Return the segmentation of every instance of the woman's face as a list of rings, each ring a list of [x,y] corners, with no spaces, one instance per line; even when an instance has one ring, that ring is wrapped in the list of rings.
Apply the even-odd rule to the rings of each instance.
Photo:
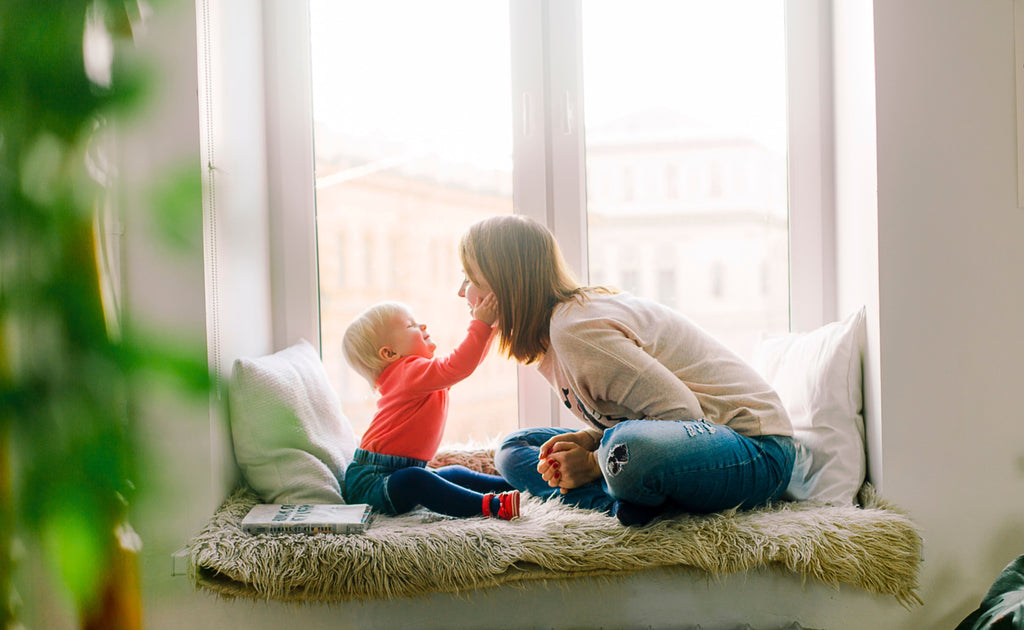
[[[482,278],[479,270],[472,261],[467,261],[465,272],[465,277],[458,292],[459,296],[465,298],[470,306],[476,306],[483,298],[492,293],[491,289]],[[471,277],[477,279],[476,283],[470,280]]]

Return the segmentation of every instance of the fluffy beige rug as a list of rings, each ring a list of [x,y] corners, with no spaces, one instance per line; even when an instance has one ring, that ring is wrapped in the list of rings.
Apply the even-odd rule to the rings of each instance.
[[[241,519],[259,499],[246,488],[234,492],[189,546],[192,580],[199,587],[230,597],[316,602],[415,596],[438,592],[456,592],[526,580],[621,575],[655,567],[675,566],[697,569],[712,577],[760,568],[792,572],[834,586],[848,583],[872,593],[894,596],[905,607],[921,601],[916,593],[923,541],[914,523],[865,485],[859,508],[783,502],[760,510],[661,519],[644,528],[626,528],[608,516],[526,496],[522,506],[523,518],[513,522],[482,518],[452,519],[421,510],[401,517],[376,517],[366,533],[358,535],[247,535],[240,530]],[[437,464],[457,461],[478,468],[482,467],[473,454],[439,458]]]

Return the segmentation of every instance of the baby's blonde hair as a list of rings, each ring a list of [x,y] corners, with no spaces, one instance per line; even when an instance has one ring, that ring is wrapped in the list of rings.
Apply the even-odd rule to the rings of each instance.
[[[383,302],[374,305],[362,312],[347,328],[344,334],[342,348],[346,360],[353,369],[367,380],[375,390],[379,376],[389,363],[380,356],[379,351],[383,344],[384,335],[396,317],[411,312],[408,306],[399,302]]]

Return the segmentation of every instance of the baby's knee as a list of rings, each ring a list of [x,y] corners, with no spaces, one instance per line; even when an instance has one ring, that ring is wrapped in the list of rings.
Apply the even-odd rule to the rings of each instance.
[[[389,490],[396,485],[400,485],[408,487],[419,488],[430,481],[430,477],[435,476],[435,473],[424,468],[412,466],[396,470],[388,476],[387,481]]]

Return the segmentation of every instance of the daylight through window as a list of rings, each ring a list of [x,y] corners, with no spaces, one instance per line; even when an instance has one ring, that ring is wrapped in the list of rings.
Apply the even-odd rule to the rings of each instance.
[[[660,301],[686,314],[746,357],[762,334],[787,331],[789,318],[784,19],[781,0],[585,0],[580,13],[583,100],[586,219],[582,242],[587,244],[590,282],[613,286]],[[531,49],[518,39],[516,14],[526,3],[469,0],[378,0],[374,2],[311,0],[311,18],[321,339],[324,362],[357,434],[364,430],[374,410],[375,394],[343,361],[340,341],[345,328],[360,311],[381,299],[405,301],[432,332],[439,354],[448,354],[463,337],[470,318],[465,302],[455,295],[461,278],[456,244],[467,226],[482,217],[515,211],[527,168],[513,176],[513,129],[519,124],[559,133],[559,122],[514,118],[510,51]],[[473,376],[452,389],[446,441],[484,440],[507,433],[518,426],[516,365],[493,352]],[[553,39],[568,25],[552,21]]]

